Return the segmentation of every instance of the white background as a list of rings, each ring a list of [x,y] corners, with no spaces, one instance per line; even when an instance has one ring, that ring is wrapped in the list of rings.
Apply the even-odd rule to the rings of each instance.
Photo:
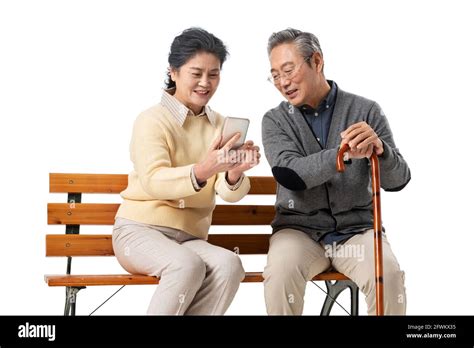
[[[65,202],[67,196],[48,194],[48,172],[128,173],[131,168],[128,151],[133,121],[140,112],[158,102],[165,77],[167,57],[172,39],[188,26],[200,26],[220,37],[228,46],[231,54],[224,66],[220,88],[209,105],[223,114],[251,118],[250,138],[261,144],[260,125],[263,114],[283,98],[266,80],[269,69],[265,43],[270,33],[290,26],[315,33],[319,37],[324,52],[326,78],[335,80],[341,88],[377,101],[383,108],[389,120],[398,146],[411,167],[412,181],[402,192],[382,194],[383,220],[392,246],[406,275],[408,314],[474,314],[473,275],[472,181],[471,164],[473,118],[472,109],[474,51],[472,47],[472,7],[468,1],[246,1],[18,1],[0,0],[0,147],[1,151],[0,230],[0,314],[62,314],[65,288],[48,288],[43,281],[43,274],[65,272],[65,260],[45,258],[45,233],[63,233],[63,227],[46,225],[46,202]],[[96,314],[144,314],[155,286],[128,286],[101,309]],[[265,314],[262,283],[242,284],[228,314]],[[114,257],[102,260],[91,258],[73,260],[73,273],[123,273]],[[88,314],[118,287],[92,287],[79,293],[78,314]],[[324,295],[314,285],[308,284],[305,314],[318,314]],[[249,271],[262,269],[266,259],[260,257],[244,257],[244,266]],[[271,175],[268,163],[264,161],[250,175]],[[110,233],[110,227],[91,228],[83,232]],[[95,202],[97,197],[85,196],[83,202]],[[361,296],[361,314],[367,307]],[[120,202],[119,197],[107,197],[108,201]],[[347,295],[340,301],[347,307]],[[335,307],[334,314],[346,314]]]

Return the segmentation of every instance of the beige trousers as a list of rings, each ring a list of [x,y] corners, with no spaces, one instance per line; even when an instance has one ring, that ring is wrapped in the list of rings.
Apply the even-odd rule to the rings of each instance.
[[[267,263],[263,274],[265,299],[268,315],[301,315],[303,311],[305,289],[308,280],[312,279],[315,275],[327,270],[332,266],[335,270],[346,275],[357,284],[366,297],[369,315],[375,315],[374,237],[372,229],[352,237],[343,244],[329,247],[315,241],[302,231],[291,229],[284,229],[277,232],[271,237]],[[406,298],[404,282],[404,274],[400,267],[383,232],[384,280],[384,309],[386,315],[406,315]]]
[[[152,314],[175,315],[223,315],[230,305],[245,274],[240,259],[238,255],[226,249],[212,245],[202,239],[189,239],[189,235],[179,232],[173,235],[170,231],[161,232],[158,226],[144,224],[117,217],[112,236],[114,252],[121,266],[130,273],[161,277],[160,282],[151,300],[147,313]]]

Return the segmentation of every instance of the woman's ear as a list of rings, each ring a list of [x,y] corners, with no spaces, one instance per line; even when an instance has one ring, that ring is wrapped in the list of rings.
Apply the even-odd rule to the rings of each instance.
[[[175,82],[178,74],[178,70],[173,67],[169,67],[168,69],[169,71],[171,80]]]

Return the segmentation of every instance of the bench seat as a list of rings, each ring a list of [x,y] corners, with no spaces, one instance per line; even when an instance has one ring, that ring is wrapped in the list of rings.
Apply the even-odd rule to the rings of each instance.
[[[142,285],[159,284],[159,278],[151,276],[126,274],[122,274],[120,275],[45,275],[45,282],[50,286],[94,286],[117,285]],[[349,280],[349,278],[338,272],[325,272],[315,276],[312,281],[341,280]],[[242,282],[263,282],[262,272],[246,272],[245,277]]]

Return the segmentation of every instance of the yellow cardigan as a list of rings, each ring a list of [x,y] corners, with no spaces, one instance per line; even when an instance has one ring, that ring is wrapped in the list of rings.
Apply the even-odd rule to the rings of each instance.
[[[191,180],[191,167],[204,159],[211,144],[221,132],[224,117],[216,113],[216,123],[214,128],[206,116],[187,116],[182,128],[168,109],[159,104],[141,113],[135,121],[130,148],[131,159],[135,168],[129,175],[127,188],[120,193],[123,201],[116,216],[144,223],[174,228],[206,240],[215,204],[216,191],[223,200],[234,203],[245,196],[250,188],[249,178],[245,177],[241,185],[233,192],[225,181],[225,173],[220,173],[208,179],[205,187],[198,191],[195,190]]]

